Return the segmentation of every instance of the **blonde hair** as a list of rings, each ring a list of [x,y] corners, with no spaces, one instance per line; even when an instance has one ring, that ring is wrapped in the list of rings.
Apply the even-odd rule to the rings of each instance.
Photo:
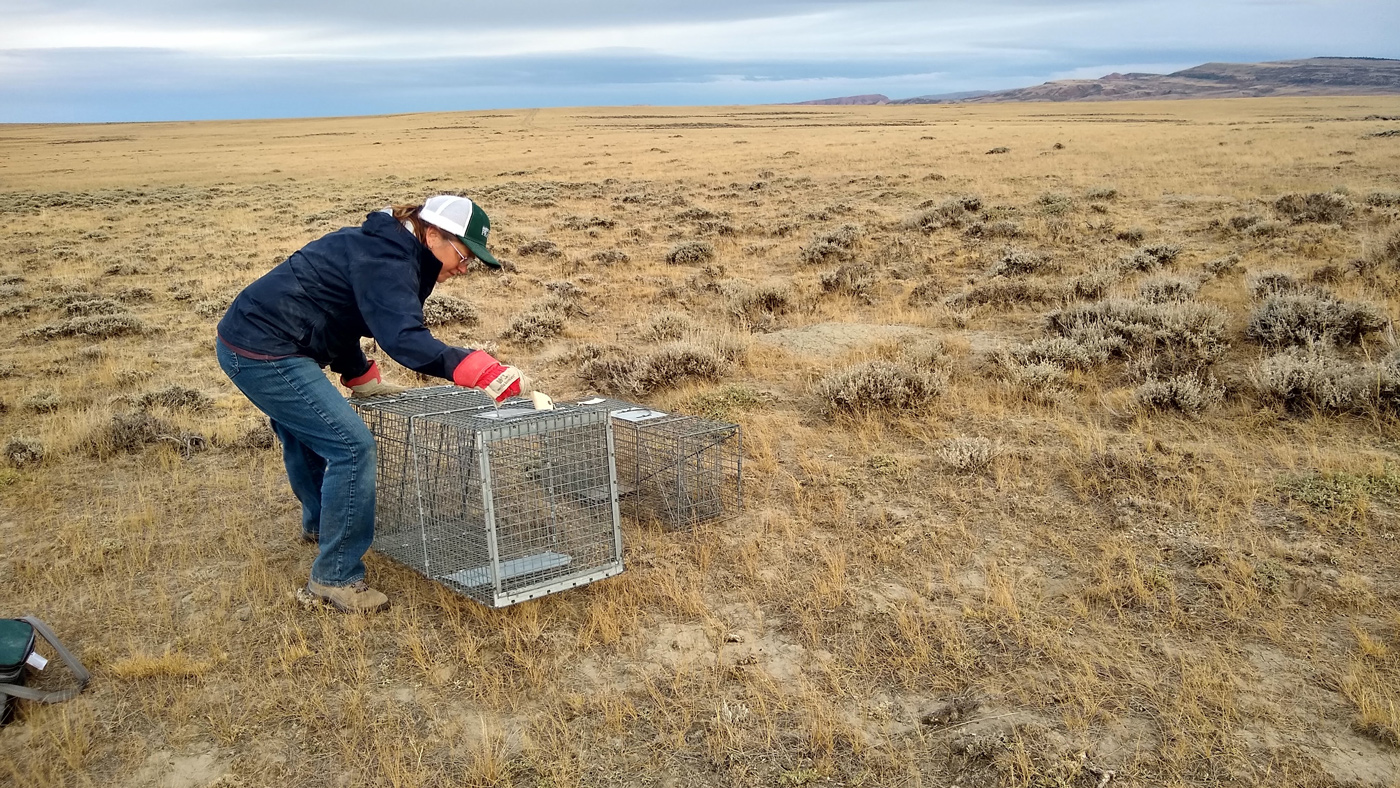
[[[430,227],[437,231],[441,237],[451,236],[448,232],[419,218],[419,214],[423,206],[419,205],[391,205],[390,210],[393,218],[401,223],[405,223],[420,243],[427,245],[426,230]]]

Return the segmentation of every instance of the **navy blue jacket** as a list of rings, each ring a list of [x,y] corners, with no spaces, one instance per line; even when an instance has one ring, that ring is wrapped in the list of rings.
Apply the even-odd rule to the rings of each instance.
[[[420,373],[451,380],[453,370],[472,350],[450,346],[434,338],[424,324],[423,304],[432,291],[443,264],[401,224],[386,212],[375,212],[359,227],[346,227],[313,241],[247,287],[235,299],[218,325],[218,335],[229,345],[248,352],[270,356],[305,356],[351,379],[365,373],[370,366],[359,345],[360,337],[372,337],[397,362]]]

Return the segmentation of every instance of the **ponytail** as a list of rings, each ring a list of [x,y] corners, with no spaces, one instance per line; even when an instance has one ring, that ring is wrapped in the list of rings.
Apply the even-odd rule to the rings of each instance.
[[[394,219],[404,225],[415,237],[418,241],[426,246],[426,228],[430,225],[418,217],[423,205],[394,205],[389,208],[391,214]]]

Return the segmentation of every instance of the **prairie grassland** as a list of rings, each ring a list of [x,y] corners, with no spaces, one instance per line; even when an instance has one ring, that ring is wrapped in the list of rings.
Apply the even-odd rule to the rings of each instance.
[[[1400,785],[1400,362],[1393,327],[1400,287],[1400,138],[1400,98],[1351,98],[1059,105],[575,109],[280,121],[0,127],[0,441],[0,594],[6,613],[46,617],[94,669],[92,689],[67,705],[28,707],[0,736],[0,782],[23,786],[1120,785]],[[624,575],[500,612],[483,609],[373,555],[370,578],[395,600],[390,613],[364,619],[299,608],[292,598],[311,560],[271,434],[214,363],[212,328],[233,294],[305,242],[384,205],[461,192],[487,207],[508,273],[458,278],[435,293],[437,334],[524,367],[556,398],[600,391],[742,424],[748,510],[741,518],[676,534],[627,522]],[[372,351],[395,382],[429,383]]]

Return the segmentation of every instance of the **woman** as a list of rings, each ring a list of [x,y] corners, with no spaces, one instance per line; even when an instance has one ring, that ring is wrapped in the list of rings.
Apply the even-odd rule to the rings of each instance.
[[[527,377],[482,351],[449,346],[433,337],[423,323],[423,304],[436,284],[467,272],[473,259],[497,269],[500,265],[486,248],[490,220],[479,206],[463,196],[437,195],[418,206],[398,206],[369,214],[362,226],[344,228],[312,242],[239,293],[218,325],[217,355],[222,369],[255,406],[268,415],[281,444],[290,485],[303,507],[303,540],[320,545],[305,591],[344,612],[372,612],[386,607],[389,599],[366,583],[363,556],[373,540],[375,500],[375,441],[364,423],[322,371],[328,365],[355,397],[398,393],[404,388],[382,382],[377,366],[361,352],[360,337],[372,337],[396,362],[419,372],[483,390],[497,401],[531,392]]]

